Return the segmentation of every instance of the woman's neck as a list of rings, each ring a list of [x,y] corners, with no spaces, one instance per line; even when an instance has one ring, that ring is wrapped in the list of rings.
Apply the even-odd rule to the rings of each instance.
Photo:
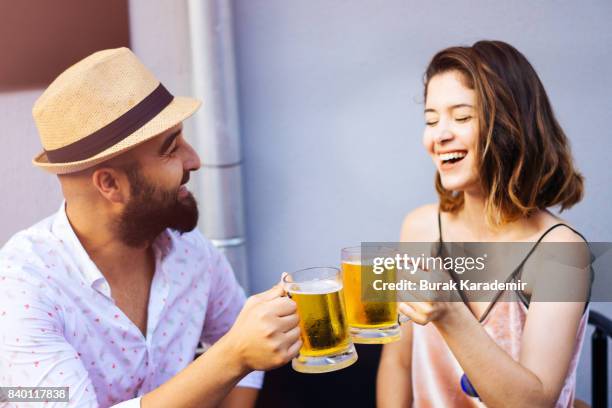
[[[458,216],[461,221],[469,230],[473,234],[473,238],[478,241],[487,241],[494,237],[499,231],[494,230],[491,226],[487,224],[485,214],[485,199],[483,195],[476,193],[464,192],[464,203],[463,208],[459,211]]]
[[[463,224],[473,240],[481,242],[506,241],[515,241],[530,240],[533,235],[537,235],[540,227],[535,217],[523,218],[497,227],[489,224],[486,219],[485,202],[485,196],[479,193],[464,192],[464,203],[463,207],[457,214],[459,221]]]

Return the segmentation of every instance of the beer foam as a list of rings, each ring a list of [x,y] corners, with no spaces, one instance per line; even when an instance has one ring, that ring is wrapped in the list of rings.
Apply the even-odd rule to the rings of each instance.
[[[366,260],[366,262],[362,262],[361,260],[355,260],[351,261],[342,261],[343,264],[351,265],[356,266],[373,266],[373,264],[372,260]]]
[[[298,283],[293,283],[290,285],[289,292],[293,294],[326,294],[336,292],[342,289],[343,285],[337,281],[327,279],[329,280],[318,280],[306,282]]]

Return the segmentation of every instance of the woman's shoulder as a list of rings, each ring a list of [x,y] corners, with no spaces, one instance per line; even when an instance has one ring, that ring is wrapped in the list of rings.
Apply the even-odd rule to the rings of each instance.
[[[548,211],[542,211],[538,216],[537,222],[540,233],[539,233],[542,242],[584,242],[585,240],[576,228],[567,221],[555,215]]]
[[[423,242],[431,242],[439,240],[438,217],[438,212],[439,208],[438,203],[431,203],[412,210],[405,216],[402,224],[400,238],[401,241]]]

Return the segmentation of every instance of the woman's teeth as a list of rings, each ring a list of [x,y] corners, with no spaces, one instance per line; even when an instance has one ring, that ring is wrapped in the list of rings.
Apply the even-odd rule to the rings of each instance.
[[[453,161],[454,162],[459,160],[465,157],[467,153],[468,152],[452,152],[450,153],[445,153],[439,154],[439,159],[443,162]]]

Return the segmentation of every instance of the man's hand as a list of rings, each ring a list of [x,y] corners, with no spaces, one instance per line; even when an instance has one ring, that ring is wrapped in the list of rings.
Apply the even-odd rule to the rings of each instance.
[[[269,370],[285,364],[297,355],[302,344],[298,322],[297,308],[295,302],[286,296],[281,282],[268,291],[251,296],[246,302],[230,331],[226,335],[227,340],[239,354],[242,362],[247,370]]]
[[[217,407],[243,376],[254,370],[268,370],[284,364],[296,356],[301,346],[296,303],[286,296],[281,283],[267,291],[253,296],[248,299],[230,331],[186,368],[168,381],[144,396],[141,401],[141,407],[151,408],[172,406],[181,407]]]

